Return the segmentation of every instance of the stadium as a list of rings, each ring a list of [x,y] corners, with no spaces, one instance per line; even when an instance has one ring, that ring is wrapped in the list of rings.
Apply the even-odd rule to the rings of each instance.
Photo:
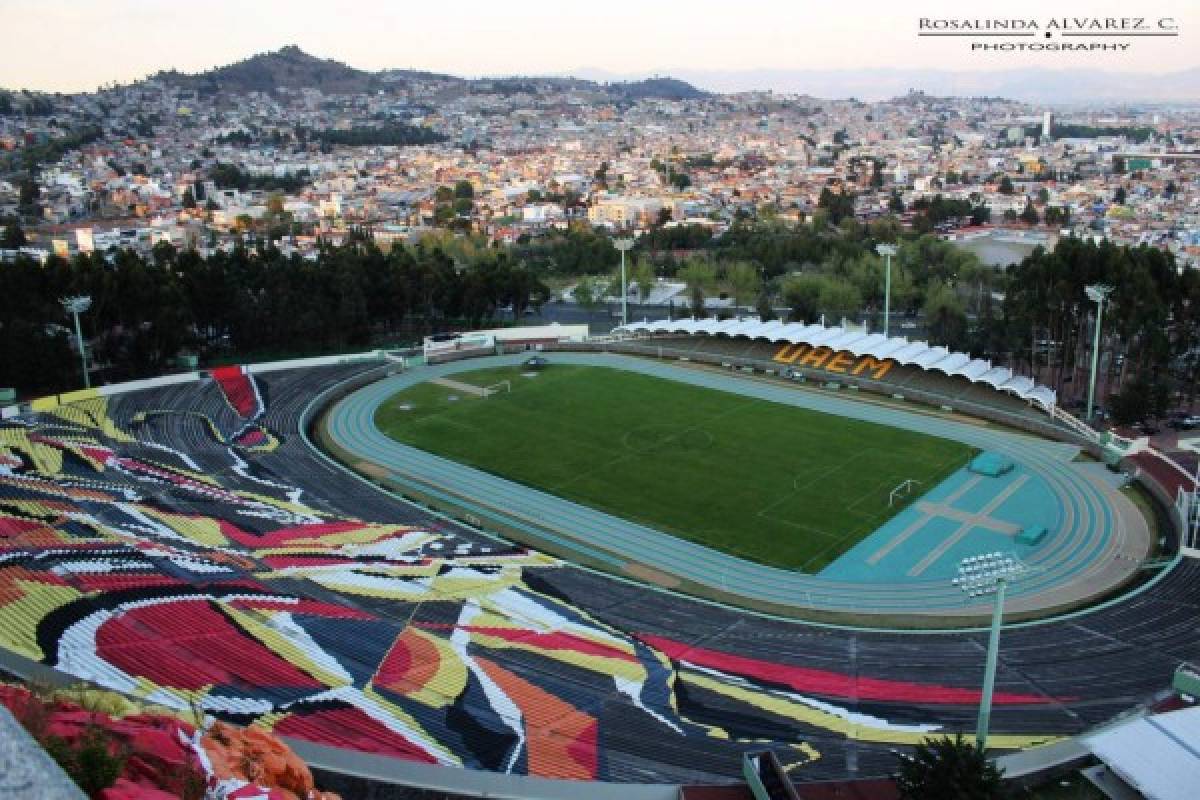
[[[27,680],[84,681],[146,701],[273,730],[320,770],[464,795],[669,797],[681,787],[741,782],[745,756],[770,751],[795,782],[888,776],[897,751],[935,734],[974,729],[993,598],[977,565],[1000,564],[1009,580],[988,745],[1010,752],[1068,740],[1164,697],[1179,666],[1200,656],[1200,568],[1190,547],[1195,479],[1144,441],[1099,435],[1057,407],[1055,393],[1010,370],[920,342],[834,327],[734,319],[642,322],[590,339],[545,332],[514,339],[482,333],[431,340],[421,356],[385,352],[214,369],[48,397],[3,410],[0,432],[0,667]]]

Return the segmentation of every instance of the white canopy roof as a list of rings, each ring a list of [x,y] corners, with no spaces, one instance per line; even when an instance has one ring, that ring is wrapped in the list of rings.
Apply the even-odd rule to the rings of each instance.
[[[1200,706],[1188,709],[1140,718],[1088,736],[1085,740],[1095,755],[1103,761],[1129,785],[1151,800],[1190,800],[1195,797],[1200,781]]]
[[[888,337],[845,328],[782,322],[778,320],[763,322],[756,318],[720,320],[711,319],[693,319],[645,321],[618,327],[616,332],[652,334],[722,335],[734,338],[761,339],[772,342],[826,347],[860,356],[892,359],[898,363],[982,383],[1031,402],[1048,411],[1056,405],[1056,392],[1050,388],[1038,385],[1029,377],[1015,375],[1009,368],[992,365],[990,361],[972,358],[969,354],[931,346],[925,341],[911,341],[904,337]]]

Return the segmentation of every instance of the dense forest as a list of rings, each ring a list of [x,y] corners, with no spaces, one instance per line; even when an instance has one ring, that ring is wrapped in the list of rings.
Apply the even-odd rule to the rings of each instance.
[[[1099,244],[1069,238],[1061,240],[1051,253],[1040,248],[1010,270],[1008,290],[1001,311],[1001,347],[1011,350],[1014,361],[1038,372],[1046,383],[1061,389],[1083,376],[1089,365],[1096,305],[1086,295],[1085,287],[1098,284],[1112,287],[1102,321],[1104,365],[1110,384],[1123,388],[1111,398],[1113,415],[1120,421],[1133,421],[1149,415],[1162,416],[1174,403],[1171,396],[1176,392],[1189,403],[1194,402],[1200,370],[1200,272],[1178,268],[1172,255],[1151,247],[1129,248],[1106,241]]]
[[[501,306],[511,306],[518,315],[528,306],[545,302],[549,291],[530,271],[513,263],[505,251],[485,251],[465,269],[440,247],[397,247],[386,253],[359,237],[340,247],[325,247],[316,261],[284,256],[277,249],[250,250],[240,248],[206,257],[162,243],[147,260],[128,250],[78,256],[70,261],[53,257],[43,266],[26,259],[0,266],[0,347],[0,386],[15,386],[24,394],[64,390],[81,383],[67,333],[70,322],[58,298],[89,294],[94,302],[83,318],[84,335],[92,340],[92,360],[103,368],[104,379],[114,381],[156,374],[173,368],[176,354],[189,351],[209,360],[259,353],[329,352],[367,347],[377,337],[404,331],[418,334],[437,330],[452,321],[464,326],[478,326]]]
[[[278,176],[272,175],[254,175],[232,164],[218,163],[209,170],[209,176],[218,188],[225,189],[275,191],[293,193],[305,187],[312,181],[307,170],[301,170],[297,173]]]
[[[309,139],[315,139],[325,145],[358,146],[402,146],[434,144],[446,141],[447,137],[427,127],[410,125],[396,122],[391,122],[377,127],[354,127],[346,130],[336,129],[327,129],[306,134]]]

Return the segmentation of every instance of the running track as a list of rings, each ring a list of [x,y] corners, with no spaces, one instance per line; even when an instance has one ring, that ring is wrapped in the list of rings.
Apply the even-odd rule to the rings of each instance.
[[[501,520],[510,528],[528,528],[535,542],[549,542],[557,554],[601,564],[619,574],[635,563],[709,588],[722,596],[804,610],[892,615],[987,614],[990,606],[969,600],[945,579],[912,579],[899,584],[839,581],[749,562],[393,441],[374,426],[375,410],[393,394],[417,383],[491,366],[519,364],[526,356],[519,354],[420,367],[360,389],[339,403],[327,418],[327,431],[338,447],[360,460],[385,468],[392,482],[451,500],[476,516]],[[1072,462],[1079,448],[1025,435],[881,405],[856,402],[837,395],[617,354],[553,353],[552,360],[563,363],[611,367],[960,441],[977,448],[998,452],[1024,464],[1050,487],[1059,504],[1060,524],[1028,561],[1035,571],[1010,590],[1009,610],[1016,612],[1061,607],[1103,594],[1127,580],[1144,557],[1150,540],[1142,516],[1128,499]]]

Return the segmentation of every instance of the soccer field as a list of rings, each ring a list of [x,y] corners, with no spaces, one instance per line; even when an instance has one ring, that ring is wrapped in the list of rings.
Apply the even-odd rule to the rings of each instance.
[[[970,458],[971,448],[957,442],[609,368],[551,365],[531,378],[512,367],[458,373],[452,380],[481,387],[508,380],[512,388],[485,398],[464,390],[431,383],[420,384],[392,396],[376,413],[377,426],[396,440],[648,526],[758,562],[810,572],[819,571],[901,509],[905,500],[889,508],[889,492],[907,478],[921,482],[908,501],[928,490]]]

